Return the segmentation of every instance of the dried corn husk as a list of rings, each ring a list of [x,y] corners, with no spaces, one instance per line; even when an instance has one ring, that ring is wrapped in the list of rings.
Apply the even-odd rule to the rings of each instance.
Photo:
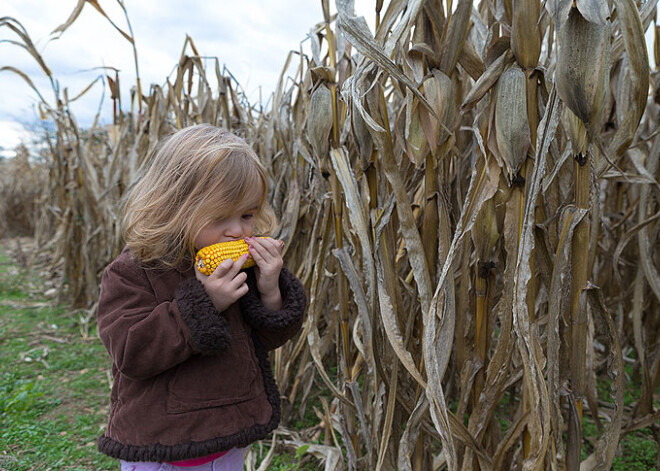
[[[497,225],[494,204],[494,199],[489,199],[483,206],[477,216],[475,223],[475,228],[472,230],[471,235],[477,257],[477,260],[485,261],[490,260],[495,245],[500,236]]]
[[[527,155],[530,144],[530,131],[527,112],[526,85],[526,77],[520,66],[514,65],[504,71],[498,80],[495,90],[495,133],[497,145],[501,158],[503,159],[510,177],[518,172]]]
[[[420,107],[416,101],[414,101],[412,95],[409,94],[406,112],[407,119],[406,128],[406,139],[405,139],[407,154],[411,160],[417,167],[421,167],[425,159],[426,154],[429,150],[428,142],[423,130],[420,114]]]
[[[425,80],[423,84],[423,92],[428,101],[435,111],[439,119],[437,119],[431,115],[424,109],[420,108],[420,119],[426,136],[430,145],[433,149],[444,144],[452,134],[459,117],[457,99],[458,91],[453,81],[446,75],[439,70],[435,69],[430,77]]]
[[[328,153],[329,143],[328,138],[333,125],[332,104],[332,99],[330,90],[321,84],[312,94],[309,105],[309,110],[307,120],[307,136],[317,157],[325,158]]]
[[[585,123],[590,134],[594,135],[599,129],[605,118],[606,101],[609,88],[610,50],[610,35],[611,27],[609,21],[602,25],[588,22],[577,8],[572,8],[558,35],[559,48],[557,61],[556,76],[557,89],[560,97],[573,112]]]

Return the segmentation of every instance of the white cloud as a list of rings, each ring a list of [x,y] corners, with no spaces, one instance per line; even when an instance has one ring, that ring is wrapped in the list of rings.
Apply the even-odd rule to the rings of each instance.
[[[29,134],[20,123],[13,121],[8,121],[0,120],[0,157],[14,157],[15,153],[15,149],[20,143],[29,141]]]
[[[201,55],[218,57],[221,67],[226,66],[246,92],[250,100],[256,102],[261,95],[265,102],[275,86],[290,50],[298,50],[312,27],[324,19],[320,2],[309,0],[221,0],[210,2],[206,0],[141,0],[133,2],[125,2],[136,40],[141,78],[145,91],[153,83],[162,85],[179,60],[186,34],[190,35]],[[87,3],[76,22],[55,40],[50,33],[67,20],[78,0],[3,0],[3,14],[18,19],[28,32],[62,89],[66,87],[70,98],[76,95],[104,71],[91,69],[102,66],[111,66],[120,69],[123,106],[129,107],[129,89],[136,83],[132,47],[97,10]],[[0,75],[0,120],[26,122],[38,120],[35,106],[40,99],[20,77],[3,71]],[[18,47],[0,43],[0,64],[15,66],[32,77],[45,100],[52,102],[54,96],[50,83],[31,56]],[[99,81],[89,93],[71,106],[79,122],[83,126],[90,123],[98,109],[103,90]],[[117,1],[100,0],[100,5],[120,28],[129,29]],[[356,0],[356,11],[368,18],[373,16],[375,0]],[[102,118],[110,120],[112,106],[106,89]],[[18,39],[6,28],[1,28],[0,39]],[[10,140],[0,133],[0,146],[8,147]]]

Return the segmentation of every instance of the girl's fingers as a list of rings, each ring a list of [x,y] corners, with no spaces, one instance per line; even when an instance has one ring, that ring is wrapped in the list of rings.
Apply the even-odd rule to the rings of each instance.
[[[232,281],[232,283],[237,289],[243,286],[244,284],[247,288],[246,280],[247,282],[247,275],[245,272],[240,272]]]
[[[284,245],[283,241],[275,239],[268,237],[251,237],[245,239],[248,244],[254,246],[259,246],[270,247],[274,248],[278,250]]]
[[[257,264],[260,264],[260,262],[267,262],[278,256],[280,254],[274,253],[266,247],[253,245],[249,247],[250,253]]]
[[[220,278],[224,276],[228,273],[231,268],[233,264],[233,260],[229,259],[227,259],[218,265],[211,275],[209,275],[209,277],[216,278]]]
[[[243,266],[248,259],[250,255],[248,254],[244,254],[237,260],[234,263],[232,268],[234,269],[234,276],[235,276],[240,272],[243,267]]]
[[[235,278],[248,258],[248,254],[243,254],[235,263],[232,259],[228,259],[219,264],[214,272],[209,276],[215,278],[221,278],[226,276],[230,276],[231,278]]]
[[[243,283],[237,290],[237,294],[240,298],[241,297],[247,294],[249,290],[247,283]]]
[[[270,257],[280,257],[283,245],[283,241],[277,240],[278,239],[266,238],[263,239],[259,238],[247,238],[248,246],[256,252],[251,251],[254,257],[255,252],[263,259]]]

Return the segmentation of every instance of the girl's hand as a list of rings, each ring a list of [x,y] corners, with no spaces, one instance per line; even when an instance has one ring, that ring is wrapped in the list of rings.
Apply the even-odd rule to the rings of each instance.
[[[207,276],[195,269],[196,278],[202,283],[207,293],[211,299],[215,307],[219,312],[223,312],[232,304],[248,292],[247,279],[247,274],[240,271],[243,265],[248,258],[247,253],[239,258],[235,263],[230,259],[223,261],[211,275]]]
[[[283,264],[281,252],[284,245],[282,241],[270,238],[251,237],[245,239],[249,247],[249,251],[257,266],[255,270],[257,285],[263,303],[266,308],[274,310],[280,309],[281,305],[281,294],[279,288],[279,277]]]

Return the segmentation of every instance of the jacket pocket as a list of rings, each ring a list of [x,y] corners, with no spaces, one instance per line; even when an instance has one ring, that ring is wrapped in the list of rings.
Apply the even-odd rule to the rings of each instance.
[[[239,335],[234,337],[231,345],[222,353],[215,355],[196,355],[178,366],[169,382],[167,406],[167,413],[175,414],[234,404],[246,401],[258,395],[263,389],[263,385],[258,381],[256,360],[250,340],[244,335]]]

